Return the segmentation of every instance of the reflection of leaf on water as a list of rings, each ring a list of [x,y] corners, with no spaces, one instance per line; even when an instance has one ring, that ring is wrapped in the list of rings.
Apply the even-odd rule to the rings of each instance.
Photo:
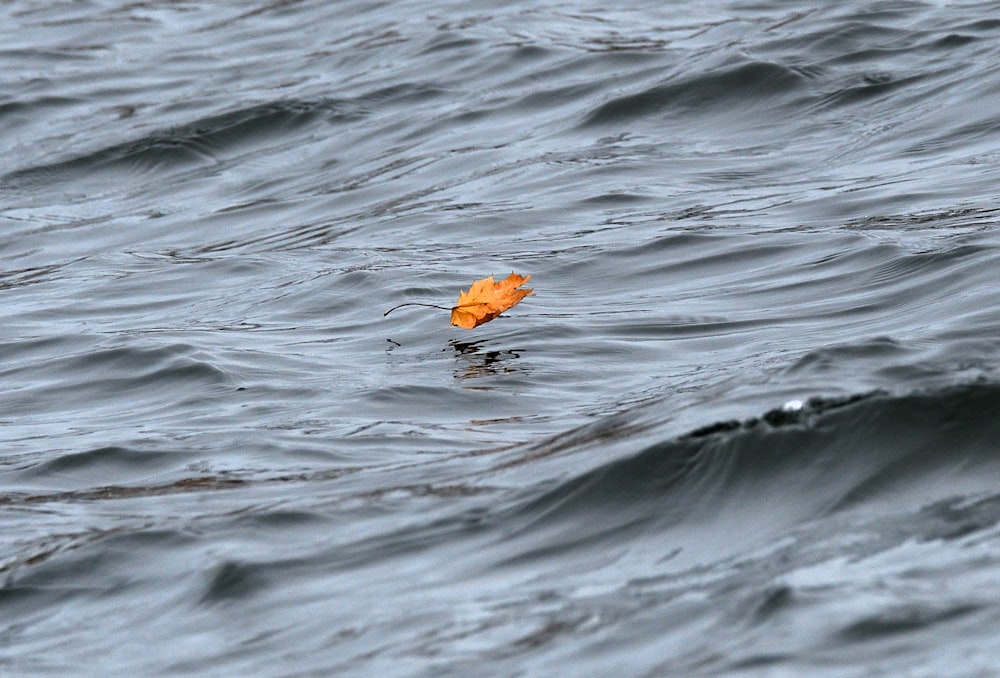
[[[452,340],[450,344],[456,352],[456,357],[466,364],[456,372],[456,378],[463,379],[470,379],[499,374],[508,374],[519,370],[515,360],[520,358],[519,350],[483,350],[480,344],[485,342],[464,342]]]

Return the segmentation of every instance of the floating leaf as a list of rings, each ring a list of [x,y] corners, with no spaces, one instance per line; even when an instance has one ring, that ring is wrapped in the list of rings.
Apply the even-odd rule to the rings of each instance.
[[[468,290],[460,293],[457,305],[451,309],[451,324],[466,329],[471,329],[495,318],[521,301],[525,297],[534,293],[531,289],[519,287],[527,282],[531,276],[522,276],[512,272],[505,280],[494,282],[493,276],[475,281]]]
[[[527,282],[531,276],[522,276],[512,272],[504,281],[494,282],[493,276],[475,281],[468,291],[460,292],[457,305],[451,308],[451,324],[467,329],[471,329],[491,320],[518,303],[526,296],[534,294],[531,289],[519,287]],[[384,316],[404,306],[423,306],[448,310],[448,308],[434,304],[418,302],[404,302],[385,311]]]

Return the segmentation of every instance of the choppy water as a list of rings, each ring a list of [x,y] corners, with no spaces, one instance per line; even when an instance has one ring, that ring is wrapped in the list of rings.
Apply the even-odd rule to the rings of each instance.
[[[994,3],[919,2],[655,4],[616,10],[580,1],[555,4],[86,2],[0,4],[0,672],[12,675],[371,675],[988,676],[1000,665],[1000,293],[1000,24]],[[409,300],[449,306],[476,277],[531,273],[535,296],[472,332],[449,327],[446,310],[383,310]]]

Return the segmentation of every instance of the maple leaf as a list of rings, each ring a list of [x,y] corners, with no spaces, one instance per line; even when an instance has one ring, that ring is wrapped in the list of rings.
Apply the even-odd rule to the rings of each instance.
[[[451,324],[466,329],[471,329],[491,320],[520,302],[525,297],[533,294],[533,290],[520,287],[530,280],[530,275],[522,276],[512,272],[507,278],[499,282],[494,282],[493,276],[475,281],[467,291],[461,291],[456,305],[451,310]]]
[[[451,310],[451,324],[466,329],[471,329],[491,320],[518,303],[526,296],[534,294],[532,289],[520,287],[530,280],[530,275],[522,276],[512,272],[507,278],[499,282],[494,282],[493,276],[475,281],[468,291],[460,291],[458,302]],[[418,302],[406,302],[391,308],[384,312],[385,317],[399,308],[409,306],[423,306],[448,310],[448,308],[434,304]]]

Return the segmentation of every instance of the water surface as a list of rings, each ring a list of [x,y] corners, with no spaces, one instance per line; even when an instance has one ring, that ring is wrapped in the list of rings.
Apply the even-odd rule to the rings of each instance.
[[[1000,568],[1000,416],[997,187],[1000,176],[1000,26],[989,3],[686,3],[611,9],[583,2],[486,6],[432,3],[14,3],[0,8],[0,522],[0,667],[8,673],[351,675],[988,675],[1000,661],[993,628],[1000,605],[993,583]],[[535,296],[472,332],[450,327],[446,310],[384,309],[411,300],[448,306],[475,278],[531,273]]]

